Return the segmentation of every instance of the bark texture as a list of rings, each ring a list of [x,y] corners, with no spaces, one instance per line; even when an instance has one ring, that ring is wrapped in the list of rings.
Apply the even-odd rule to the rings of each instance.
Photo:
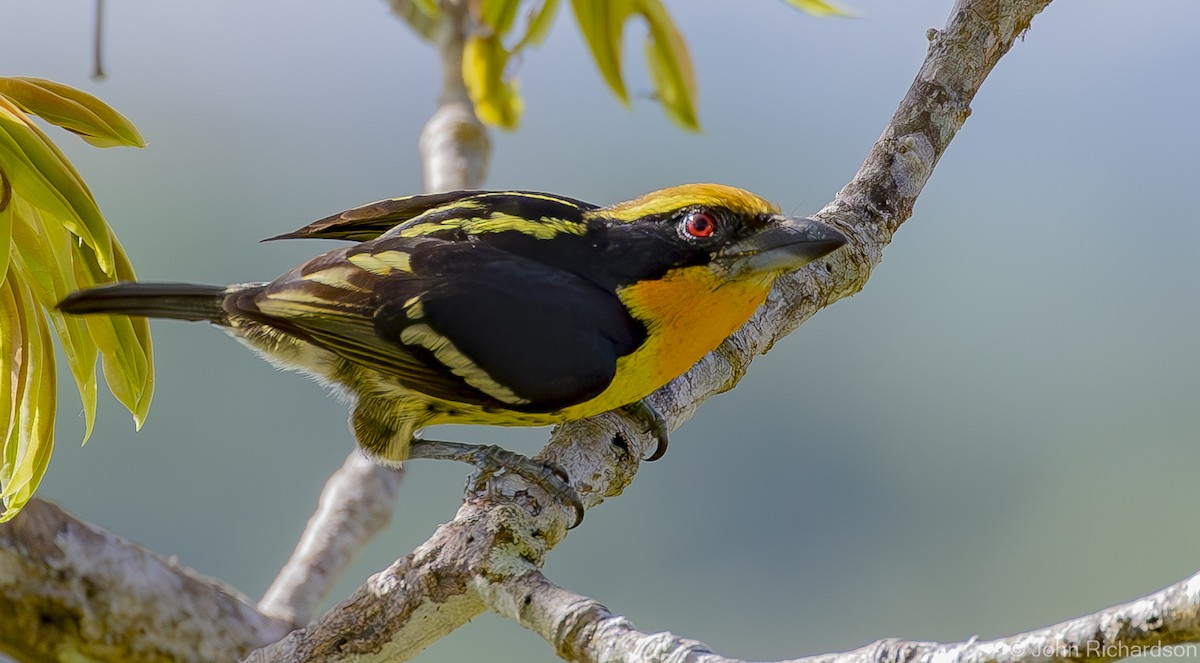
[[[86,524],[44,501],[32,500],[14,520],[0,528],[0,650],[22,661],[123,661],[128,662],[229,660],[264,644],[280,639],[292,625],[260,614],[250,602],[231,589],[105,531]]]

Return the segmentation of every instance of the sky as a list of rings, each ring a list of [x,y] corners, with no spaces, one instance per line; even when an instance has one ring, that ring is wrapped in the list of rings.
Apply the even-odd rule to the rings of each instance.
[[[999,636],[1060,621],[1149,593],[1200,569],[1200,532],[1195,526],[1200,330],[1195,118],[1200,111],[1200,5],[1182,0],[1054,2],[989,77],[958,134],[863,292],[825,309],[757,361],[737,389],[709,401],[675,434],[667,457],[643,468],[626,493],[601,505],[550,556],[545,571],[554,582],[597,599],[646,631],[671,630],[730,656],[766,660],[852,648],[886,637],[944,640]],[[84,175],[143,279],[222,283],[267,280],[333,244],[258,241],[363,202],[420,191],[417,136],[436,103],[435,57],[381,2],[190,2],[123,0],[105,3],[106,81],[90,80],[94,5],[76,0],[6,0],[0,4],[0,72],[53,78],[94,93],[133,119],[150,144],[145,150],[96,150],[59,131],[52,133]],[[626,110],[606,92],[565,6],[546,43],[517,63],[527,111],[519,131],[495,134],[488,188],[542,189],[604,205],[684,181],[714,181],[746,187],[797,214],[815,213],[849,180],[894,110],[926,53],[926,29],[945,25],[949,0],[848,0],[854,19],[813,19],[775,0],[667,2],[695,60],[702,134],[681,133],[650,101],[638,24],[629,26],[626,68],[634,103]],[[96,432],[84,448],[76,394],[61,393],[57,450],[38,494],[89,520],[258,598],[287,558],[327,477],[353,448],[342,406],[305,379],[279,372],[205,325],[155,322],[156,397],[142,432],[111,397],[102,398]],[[340,598],[454,516],[468,469],[452,463],[413,462],[390,527],[356,561],[329,601]],[[551,648],[518,626],[487,614],[427,650],[420,660],[553,661]],[[534,453],[547,436],[541,429],[452,428],[438,433]]]

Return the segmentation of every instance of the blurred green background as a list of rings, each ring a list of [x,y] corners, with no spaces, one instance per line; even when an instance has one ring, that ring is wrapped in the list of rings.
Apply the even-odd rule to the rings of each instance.
[[[710,401],[676,434],[666,459],[644,468],[626,493],[597,509],[550,557],[546,573],[567,588],[595,597],[645,630],[672,630],[737,658],[769,659],[850,648],[887,636],[943,640],[998,636],[1062,620],[1150,592],[1200,569],[1200,528],[1195,527],[1200,322],[1195,118],[1200,110],[1200,4],[1183,0],[1055,2],[991,76],[908,221],[863,293],[823,311],[756,363],[738,390]],[[147,150],[96,150],[57,131],[145,279],[219,283],[267,279],[333,244],[257,241],[350,206],[421,189],[416,139],[436,96],[435,56],[378,2],[110,1],[106,18],[108,80],[90,81],[92,1],[8,0],[0,5],[3,73],[50,77],[93,92],[132,118],[151,144]],[[610,97],[565,12],[545,45],[519,63],[527,110],[520,132],[497,135],[488,187],[541,189],[604,204],[684,181],[716,181],[745,186],[797,213],[815,212],[850,178],[905,91],[926,51],[925,29],[944,25],[951,0],[853,0],[857,20],[815,20],[773,0],[706,2],[667,1],[690,46],[698,73],[703,135],[684,135],[645,99],[629,113]],[[110,396],[102,401],[96,434],[83,449],[75,394],[62,395],[59,445],[40,493],[78,515],[258,597],[290,553],[326,478],[352,448],[343,407],[296,375],[280,374],[219,332],[201,325],[156,322],[157,396],[141,433]],[[365,551],[336,590],[335,600],[421,541],[457,510],[466,467],[414,461],[391,527]],[[552,661],[550,647],[519,627],[488,614],[427,650],[422,660]],[[542,430],[465,429],[442,433],[534,452],[546,437]],[[630,32],[630,89],[644,98],[649,90],[637,27]]]

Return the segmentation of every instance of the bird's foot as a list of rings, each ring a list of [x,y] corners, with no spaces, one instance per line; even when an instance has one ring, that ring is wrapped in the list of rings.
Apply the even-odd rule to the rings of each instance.
[[[644,425],[643,432],[650,434],[656,439],[657,445],[652,453],[643,460],[650,462],[659,459],[666,453],[668,446],[668,425],[664,417],[651,405],[647,399],[643,399],[619,408],[620,412],[635,422]]]
[[[576,490],[570,485],[569,478],[563,470],[554,464],[541,462],[494,445],[479,445],[457,442],[414,438],[410,445],[408,458],[451,460],[472,464],[479,469],[474,478],[478,482],[487,483],[494,474],[504,471],[509,471],[520,475],[555,496],[574,513],[575,517],[568,529],[578,526],[584,518],[584,506]]]

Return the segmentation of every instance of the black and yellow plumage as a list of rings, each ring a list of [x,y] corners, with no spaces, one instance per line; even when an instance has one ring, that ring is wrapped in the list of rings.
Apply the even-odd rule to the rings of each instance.
[[[394,464],[408,458],[416,431],[432,424],[543,425],[578,419],[635,403],[683,372],[745,322],[763,300],[777,275],[826,255],[844,243],[843,235],[815,220],[784,217],[777,207],[739,188],[700,183],[662,190],[605,208],[558,196],[531,192],[458,191],[384,200],[346,211],[277,238],[331,238],[358,242],[316,257],[270,282],[219,287],[167,284],[120,284],[74,293],[59,306],[68,313],[112,313],[209,321],[224,328],[279,366],[306,372],[342,390],[352,401],[351,425],[362,449],[379,460]]]

